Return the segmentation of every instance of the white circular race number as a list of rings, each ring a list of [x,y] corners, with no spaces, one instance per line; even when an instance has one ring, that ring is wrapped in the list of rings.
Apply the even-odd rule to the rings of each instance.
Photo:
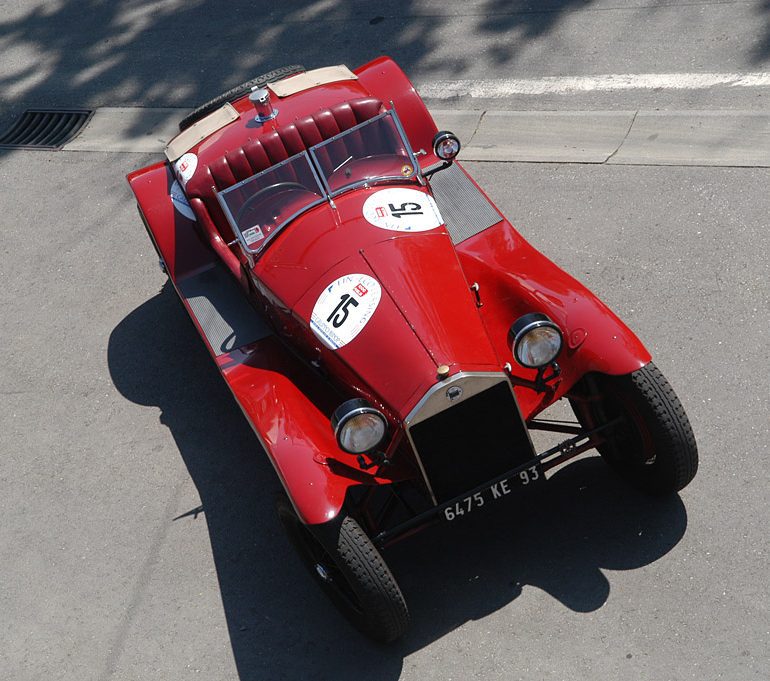
[[[174,165],[176,172],[182,186],[185,187],[187,183],[192,177],[197,169],[198,159],[194,153],[186,153],[176,161]]]
[[[170,197],[174,206],[179,213],[190,220],[196,220],[195,214],[182,188],[177,180],[173,181],[170,191]]]
[[[349,343],[360,333],[374,313],[381,299],[381,285],[373,278],[364,274],[350,274],[336,280],[326,287],[316,302],[311,315],[310,326],[314,333],[328,348],[335,350]]]
[[[363,206],[363,215],[367,221],[378,228],[401,232],[420,232],[434,229],[442,225],[443,221],[435,201],[430,195],[414,189],[404,188],[388,188],[374,193],[367,198]]]

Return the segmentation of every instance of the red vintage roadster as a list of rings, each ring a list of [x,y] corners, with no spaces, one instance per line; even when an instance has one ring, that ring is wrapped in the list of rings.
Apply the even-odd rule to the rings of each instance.
[[[454,134],[439,130],[407,77],[391,59],[380,58],[353,71],[342,66],[313,70],[289,66],[244,84],[202,106],[181,122],[181,133],[168,144],[165,161],[134,172],[127,177],[160,262],[286,490],[277,507],[280,519],[314,578],[352,622],[375,640],[394,641],[409,624],[406,602],[380,550],[429,525],[483,512],[518,488],[544,484],[550,469],[593,447],[629,483],[653,495],[676,493],[693,479],[699,462],[694,437],[683,407],[639,340],[599,299],[527,243],[454,159],[461,147]],[[545,420],[537,415],[560,399],[568,400],[577,419],[572,422]],[[541,453],[534,449],[529,432],[536,429],[562,433],[565,440]]]

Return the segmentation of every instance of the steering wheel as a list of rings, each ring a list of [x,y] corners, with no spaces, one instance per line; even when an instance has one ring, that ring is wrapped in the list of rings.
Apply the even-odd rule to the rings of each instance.
[[[297,182],[284,181],[273,184],[263,188],[247,199],[241,207],[235,219],[236,224],[240,226],[242,217],[259,202],[285,191],[294,190],[310,191],[307,187]]]

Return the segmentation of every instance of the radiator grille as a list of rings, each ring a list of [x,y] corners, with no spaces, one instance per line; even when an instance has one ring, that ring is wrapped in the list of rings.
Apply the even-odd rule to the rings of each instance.
[[[531,459],[534,455],[530,439],[508,384],[500,383],[451,407],[411,427],[410,435],[437,503],[441,503],[461,494]]]
[[[22,115],[7,132],[0,136],[0,148],[28,148],[56,150],[76,137],[89,120],[93,112],[89,110],[27,110]]]

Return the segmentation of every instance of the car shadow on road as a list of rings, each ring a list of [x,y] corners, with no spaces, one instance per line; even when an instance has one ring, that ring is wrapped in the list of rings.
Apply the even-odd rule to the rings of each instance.
[[[599,609],[609,598],[611,584],[601,570],[637,569],[663,556],[680,540],[686,528],[686,512],[679,497],[651,501],[621,486],[598,458],[583,459],[559,471],[548,485],[519,498],[501,503],[496,511],[475,514],[456,523],[440,525],[387,551],[386,555],[411,607],[413,628],[403,640],[389,647],[373,645],[349,628],[309,578],[283,536],[273,510],[273,500],[281,488],[268,461],[188,320],[169,283],[158,294],[125,317],[110,335],[108,357],[112,379],[123,396],[135,403],[161,408],[161,422],[169,428],[199,494],[208,530],[235,662],[242,681],[287,678],[363,678],[386,681],[400,678],[404,658],[468,621],[480,619],[512,603],[527,585],[539,588],[576,613]],[[192,511],[168,522],[201,522],[201,516]],[[510,611],[514,629],[525,624],[516,620],[516,608]]]
[[[684,535],[687,519],[685,508],[679,496],[653,500],[629,488],[613,474],[597,455],[575,461],[558,471],[546,484],[499,505],[494,511],[475,515],[462,524],[443,524],[424,534],[420,541],[395,547],[399,560],[390,559],[411,605],[414,622],[411,644],[417,649],[468,621],[484,618],[520,597],[524,589],[534,587],[547,593],[564,607],[578,613],[590,613],[602,607],[610,597],[611,583],[604,571],[635,570],[653,562],[669,552]],[[517,619],[515,607],[510,612],[512,631],[530,627],[530,623]]]

